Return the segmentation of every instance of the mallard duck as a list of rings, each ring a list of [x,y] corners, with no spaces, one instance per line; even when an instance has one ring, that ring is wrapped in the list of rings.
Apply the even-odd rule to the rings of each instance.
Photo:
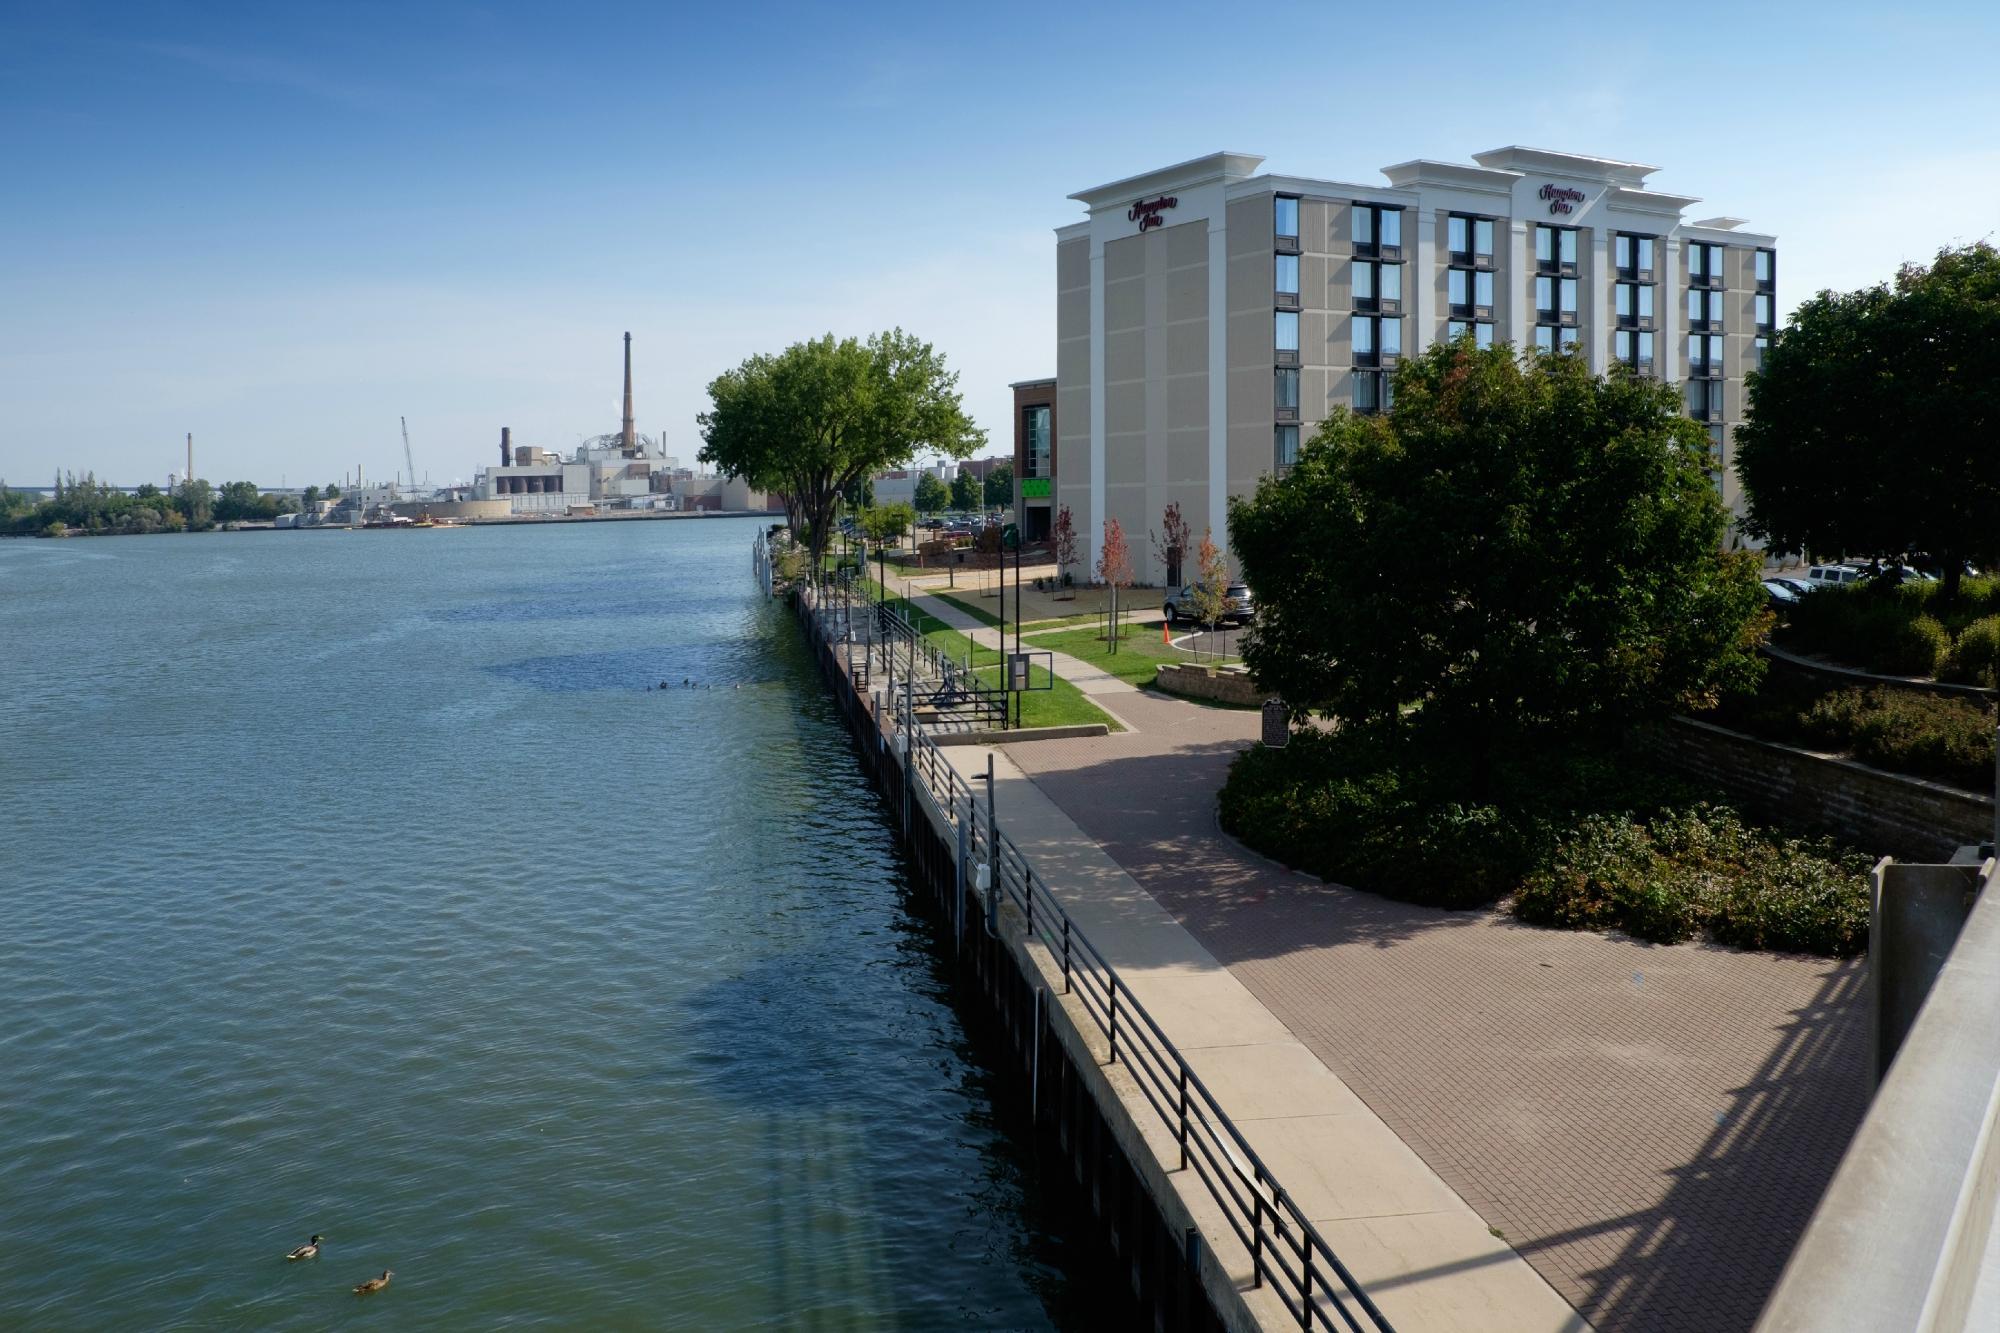
[[[310,1239],[309,1243],[296,1248],[285,1256],[288,1261],[295,1261],[315,1258],[319,1253],[322,1236],[315,1234]]]
[[[388,1285],[393,1275],[392,1271],[386,1269],[379,1277],[370,1279],[354,1287],[353,1291],[357,1294],[366,1295],[382,1290]]]

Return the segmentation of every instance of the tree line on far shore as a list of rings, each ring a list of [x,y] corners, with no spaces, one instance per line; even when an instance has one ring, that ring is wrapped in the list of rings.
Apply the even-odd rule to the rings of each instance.
[[[29,492],[13,490],[0,480],[0,534],[61,536],[73,530],[90,534],[123,535],[208,530],[230,522],[269,522],[280,514],[300,511],[301,503],[289,495],[266,495],[251,481],[231,481],[217,487],[203,478],[184,482],[168,491],[147,482],[130,492],[96,479],[92,471],[79,478],[73,472],[58,474],[53,492],[41,499]],[[312,487],[305,492],[305,503],[340,497],[338,486]]]

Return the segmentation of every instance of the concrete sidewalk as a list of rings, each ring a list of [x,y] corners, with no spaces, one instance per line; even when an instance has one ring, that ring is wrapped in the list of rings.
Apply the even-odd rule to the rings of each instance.
[[[1587,1330],[1589,1325],[1264,1005],[1084,832],[1003,752],[965,746],[944,752],[966,776],[984,775],[987,753],[994,754],[999,825],[1025,854],[1080,928],[1187,1059],[1282,1185],[1393,1324],[1405,1330]],[[1174,1177],[1199,1215],[1216,1211],[1192,1172]],[[1135,1089],[1127,1096],[1135,1121],[1158,1126],[1155,1113]],[[1230,1271],[1248,1275],[1247,1258],[1239,1255]]]

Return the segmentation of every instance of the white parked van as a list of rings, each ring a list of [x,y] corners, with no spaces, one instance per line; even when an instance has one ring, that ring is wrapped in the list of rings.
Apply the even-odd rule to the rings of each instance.
[[[1851,565],[1813,565],[1807,573],[1804,581],[1816,588],[1841,586],[1861,581],[1866,576],[1864,569]]]

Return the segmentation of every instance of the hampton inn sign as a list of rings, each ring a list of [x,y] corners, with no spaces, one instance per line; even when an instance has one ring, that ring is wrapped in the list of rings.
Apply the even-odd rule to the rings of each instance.
[[[1552,183],[1545,183],[1539,190],[1538,197],[1549,204],[1549,213],[1553,215],[1563,215],[1571,213],[1575,205],[1585,202],[1586,197],[1583,191],[1573,188],[1558,186]]]
[[[1177,197],[1163,195],[1151,200],[1136,200],[1128,211],[1128,220],[1138,222],[1140,233],[1164,225],[1164,220],[1161,214],[1164,210],[1177,208]]]

